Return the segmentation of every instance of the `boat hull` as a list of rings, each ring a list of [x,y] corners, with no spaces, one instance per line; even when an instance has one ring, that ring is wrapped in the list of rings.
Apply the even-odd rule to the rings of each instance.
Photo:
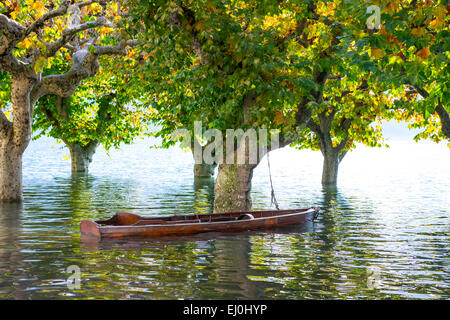
[[[128,214],[139,218],[134,218],[130,220],[130,216],[122,215],[124,223],[133,223],[129,225],[116,225],[121,222],[115,217],[108,220],[95,222],[86,220],[82,221],[80,227],[82,234],[101,238],[148,237],[178,236],[208,232],[236,232],[250,230],[270,228],[306,223],[314,220],[319,212],[319,208],[277,211],[259,211],[243,213],[228,213],[204,215],[174,216],[168,217],[140,218],[139,216]],[[225,221],[215,221],[220,219]]]

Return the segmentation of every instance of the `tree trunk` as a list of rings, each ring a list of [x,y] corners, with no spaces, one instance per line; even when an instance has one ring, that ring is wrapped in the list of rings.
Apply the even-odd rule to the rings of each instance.
[[[340,125],[342,130],[347,133],[347,135],[337,146],[333,146],[333,141],[331,135],[332,122],[337,111],[334,108],[331,113],[328,114],[325,112],[318,114],[319,124],[318,124],[311,119],[307,124],[309,129],[315,133],[319,139],[319,147],[324,157],[322,175],[322,185],[327,186],[337,185],[337,182],[339,164],[346,154],[348,150],[344,150],[348,140],[348,130],[352,120],[348,119],[343,120]]]
[[[30,100],[30,93],[36,80],[24,77],[13,77],[11,81],[11,100],[13,111],[13,122],[10,122],[2,113],[0,119],[0,201],[14,202],[15,201],[22,201],[23,197],[22,180],[22,155],[29,143],[31,139],[32,109],[32,103]]]
[[[244,164],[240,165],[236,164],[220,164],[218,168],[218,173],[215,184],[214,193],[215,191],[214,208],[214,212],[227,212],[234,211],[232,212],[249,211],[251,208],[251,181],[254,169],[257,165],[249,164]]]
[[[22,153],[14,149],[16,148],[8,148],[4,147],[0,149],[0,200],[10,202],[16,201],[20,201],[23,199],[22,186]]]
[[[323,163],[322,180],[322,185],[336,185],[340,160],[339,159],[338,153],[335,149],[330,151],[326,152],[323,153],[324,159]]]
[[[216,164],[208,165],[210,164],[194,164],[194,177],[197,178],[201,178],[208,177],[206,178],[212,177],[214,176]]]
[[[214,212],[237,212],[248,211],[252,208],[251,193],[251,183],[253,175],[253,171],[266,153],[285,146],[290,143],[284,140],[283,142],[277,141],[272,141],[270,146],[260,147],[255,149],[251,147],[249,139],[246,138],[241,140],[238,148],[234,152],[234,163],[227,162],[219,164],[218,169],[218,173],[216,178],[214,192],[215,192],[214,205]],[[239,162],[240,157],[238,153],[243,152],[243,162]],[[258,152],[256,156],[251,152]]]
[[[209,178],[214,176],[215,170],[215,169],[217,165],[216,163],[210,164],[204,163],[203,152],[204,154],[205,148],[207,146],[202,146],[199,142],[195,136],[193,136],[192,140],[192,144],[191,151],[193,155],[194,159],[194,179],[197,178]],[[201,155],[196,155],[197,151],[201,151]],[[200,159],[197,159],[198,156],[200,156]],[[209,144],[212,141],[208,141]]]
[[[449,139],[450,139],[450,118],[449,114],[445,109],[439,99],[438,102],[438,106],[437,106],[435,111],[437,112],[440,119],[442,130],[443,134]]]
[[[250,211],[252,203],[251,198],[251,182],[254,169],[258,164],[262,155],[256,157],[256,163],[250,162],[250,153],[255,151],[250,147],[250,143],[249,139],[244,138],[239,141],[235,150],[234,149],[233,161],[219,164],[218,169],[218,174],[216,178],[214,192],[215,192],[214,205],[214,212],[235,212]]]
[[[94,154],[98,145],[99,144],[95,142],[91,142],[91,143],[84,147],[76,143],[73,143],[70,145],[68,147],[70,151],[71,159],[71,163],[72,173],[87,173]]]

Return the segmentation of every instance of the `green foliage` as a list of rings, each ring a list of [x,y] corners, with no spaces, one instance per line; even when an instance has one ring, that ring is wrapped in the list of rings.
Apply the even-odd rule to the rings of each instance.
[[[296,146],[318,149],[318,138],[308,129],[303,129],[297,120],[300,115],[309,109],[314,110],[312,120],[318,122],[319,114],[334,111],[333,125],[330,129],[334,145],[348,139],[347,149],[354,146],[352,140],[378,147],[382,141],[380,127],[372,124],[389,115],[385,111],[385,102],[381,93],[386,88],[375,74],[378,68],[371,56],[368,33],[364,31],[366,14],[365,8],[348,1],[220,1],[211,0],[166,2],[134,0],[132,7],[132,16],[135,22],[142,17],[147,28],[146,42],[142,49],[146,52],[142,75],[149,92],[156,92],[152,104],[157,111],[156,119],[162,129],[156,135],[163,137],[163,146],[173,145],[169,135],[178,127],[192,129],[194,121],[202,121],[204,129],[213,128],[218,129],[255,127],[279,129],[285,134],[299,134]],[[250,96],[256,100],[245,109],[244,104]],[[357,89],[363,83],[367,83],[364,90]]]
[[[333,56],[323,52],[337,52],[345,49],[346,41],[336,41],[343,29],[329,21],[334,6],[321,8],[323,15],[319,15],[313,10],[307,10],[308,1],[301,1],[296,3],[273,1],[218,1],[211,0],[171,2],[136,1],[132,5],[131,13],[135,22],[143,17],[147,29],[146,42],[142,49],[146,52],[142,75],[149,92],[156,92],[152,104],[158,112],[158,123],[163,129],[157,134],[164,138],[164,143],[170,146],[169,134],[178,127],[192,129],[194,121],[202,121],[205,129],[212,128],[219,129],[256,127],[281,129],[285,132],[296,131],[296,116],[299,112],[299,106],[314,108],[317,95],[322,89],[320,75],[330,73],[335,69]],[[244,108],[245,100],[253,97],[253,103]],[[307,21],[306,27],[298,25]]]
[[[85,146],[92,142],[100,142],[107,150],[111,147],[117,148],[122,143],[130,143],[146,130],[149,117],[146,113],[149,109],[144,107],[139,100],[144,94],[140,88],[138,80],[133,69],[137,62],[133,57],[137,53],[132,53],[127,57],[109,57],[100,59],[102,67],[97,77],[86,79],[70,98],[64,99],[54,96],[46,96],[40,99],[35,109],[33,127],[36,134],[34,138],[36,139],[43,135],[47,135],[64,142],[68,145],[75,143]],[[64,66],[55,65],[59,70]]]
[[[11,88],[11,78],[10,74],[7,73],[0,70],[0,108],[7,117],[10,118],[10,114]]]
[[[395,112],[394,116],[398,119],[410,122],[410,128],[426,128],[415,139],[430,138],[437,142],[441,141],[444,137],[436,109],[439,103],[444,107],[447,115],[450,111],[450,95],[448,86],[450,74],[450,70],[448,65],[450,48],[449,29],[449,14],[450,8],[447,1],[400,1],[382,1],[381,30],[370,33],[365,37],[365,42],[360,46],[363,51],[369,49],[372,53],[372,62],[378,74],[378,81],[389,84],[391,93],[394,97]]]

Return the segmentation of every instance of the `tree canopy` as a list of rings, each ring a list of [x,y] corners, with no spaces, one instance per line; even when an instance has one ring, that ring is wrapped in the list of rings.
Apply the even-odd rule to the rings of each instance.
[[[128,47],[136,44],[136,39],[130,39],[125,31],[127,25],[123,24],[123,17],[127,15],[126,10],[118,1],[71,1],[67,0],[55,1],[48,0],[28,1],[8,0],[0,3],[0,63],[1,77],[9,82],[3,86],[10,94],[2,94],[2,98],[10,99],[9,103],[1,106],[2,110],[11,108],[12,115],[9,119],[6,113],[0,111],[0,187],[0,199],[19,201],[22,197],[22,154],[30,142],[34,105],[41,98],[47,95],[54,95],[64,98],[70,97],[84,79],[95,76],[99,70],[99,57],[107,55],[127,55]]]
[[[395,101],[396,109],[396,118],[410,122],[410,128],[426,128],[414,139],[429,138],[437,142],[445,138],[450,139],[449,101],[450,97],[448,85],[450,72],[449,65],[449,22],[450,4],[446,1],[423,1],[409,0],[407,1],[383,1],[381,13],[381,25],[379,30],[370,34],[362,40],[359,46],[369,48],[379,75],[379,82],[385,82],[389,84],[391,89],[389,93]]]
[[[68,99],[50,95],[43,98],[38,102],[34,117],[34,129],[37,133],[36,139],[44,134],[65,142],[68,146],[74,143],[85,146],[91,143],[101,143],[107,150],[111,147],[118,147],[122,143],[130,143],[139,135],[145,131],[148,120],[146,109],[140,102],[140,98],[145,95],[139,88],[140,83],[136,83],[135,71],[134,69],[138,61],[131,53],[125,57],[119,56],[101,60],[101,69],[96,77],[86,79]]]

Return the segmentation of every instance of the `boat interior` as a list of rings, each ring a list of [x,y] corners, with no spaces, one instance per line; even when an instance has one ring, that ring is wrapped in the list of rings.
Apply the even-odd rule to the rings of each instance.
[[[200,223],[205,222],[217,222],[247,220],[251,220],[256,218],[260,218],[276,216],[309,211],[311,209],[297,209],[295,210],[260,211],[227,213],[205,214],[183,215],[173,215],[165,217],[164,216],[152,217],[142,217],[138,215],[124,212],[117,212],[112,218],[105,220],[101,220],[95,221],[97,224],[107,226],[137,226],[144,225],[167,224],[173,224],[192,223],[196,222]]]

